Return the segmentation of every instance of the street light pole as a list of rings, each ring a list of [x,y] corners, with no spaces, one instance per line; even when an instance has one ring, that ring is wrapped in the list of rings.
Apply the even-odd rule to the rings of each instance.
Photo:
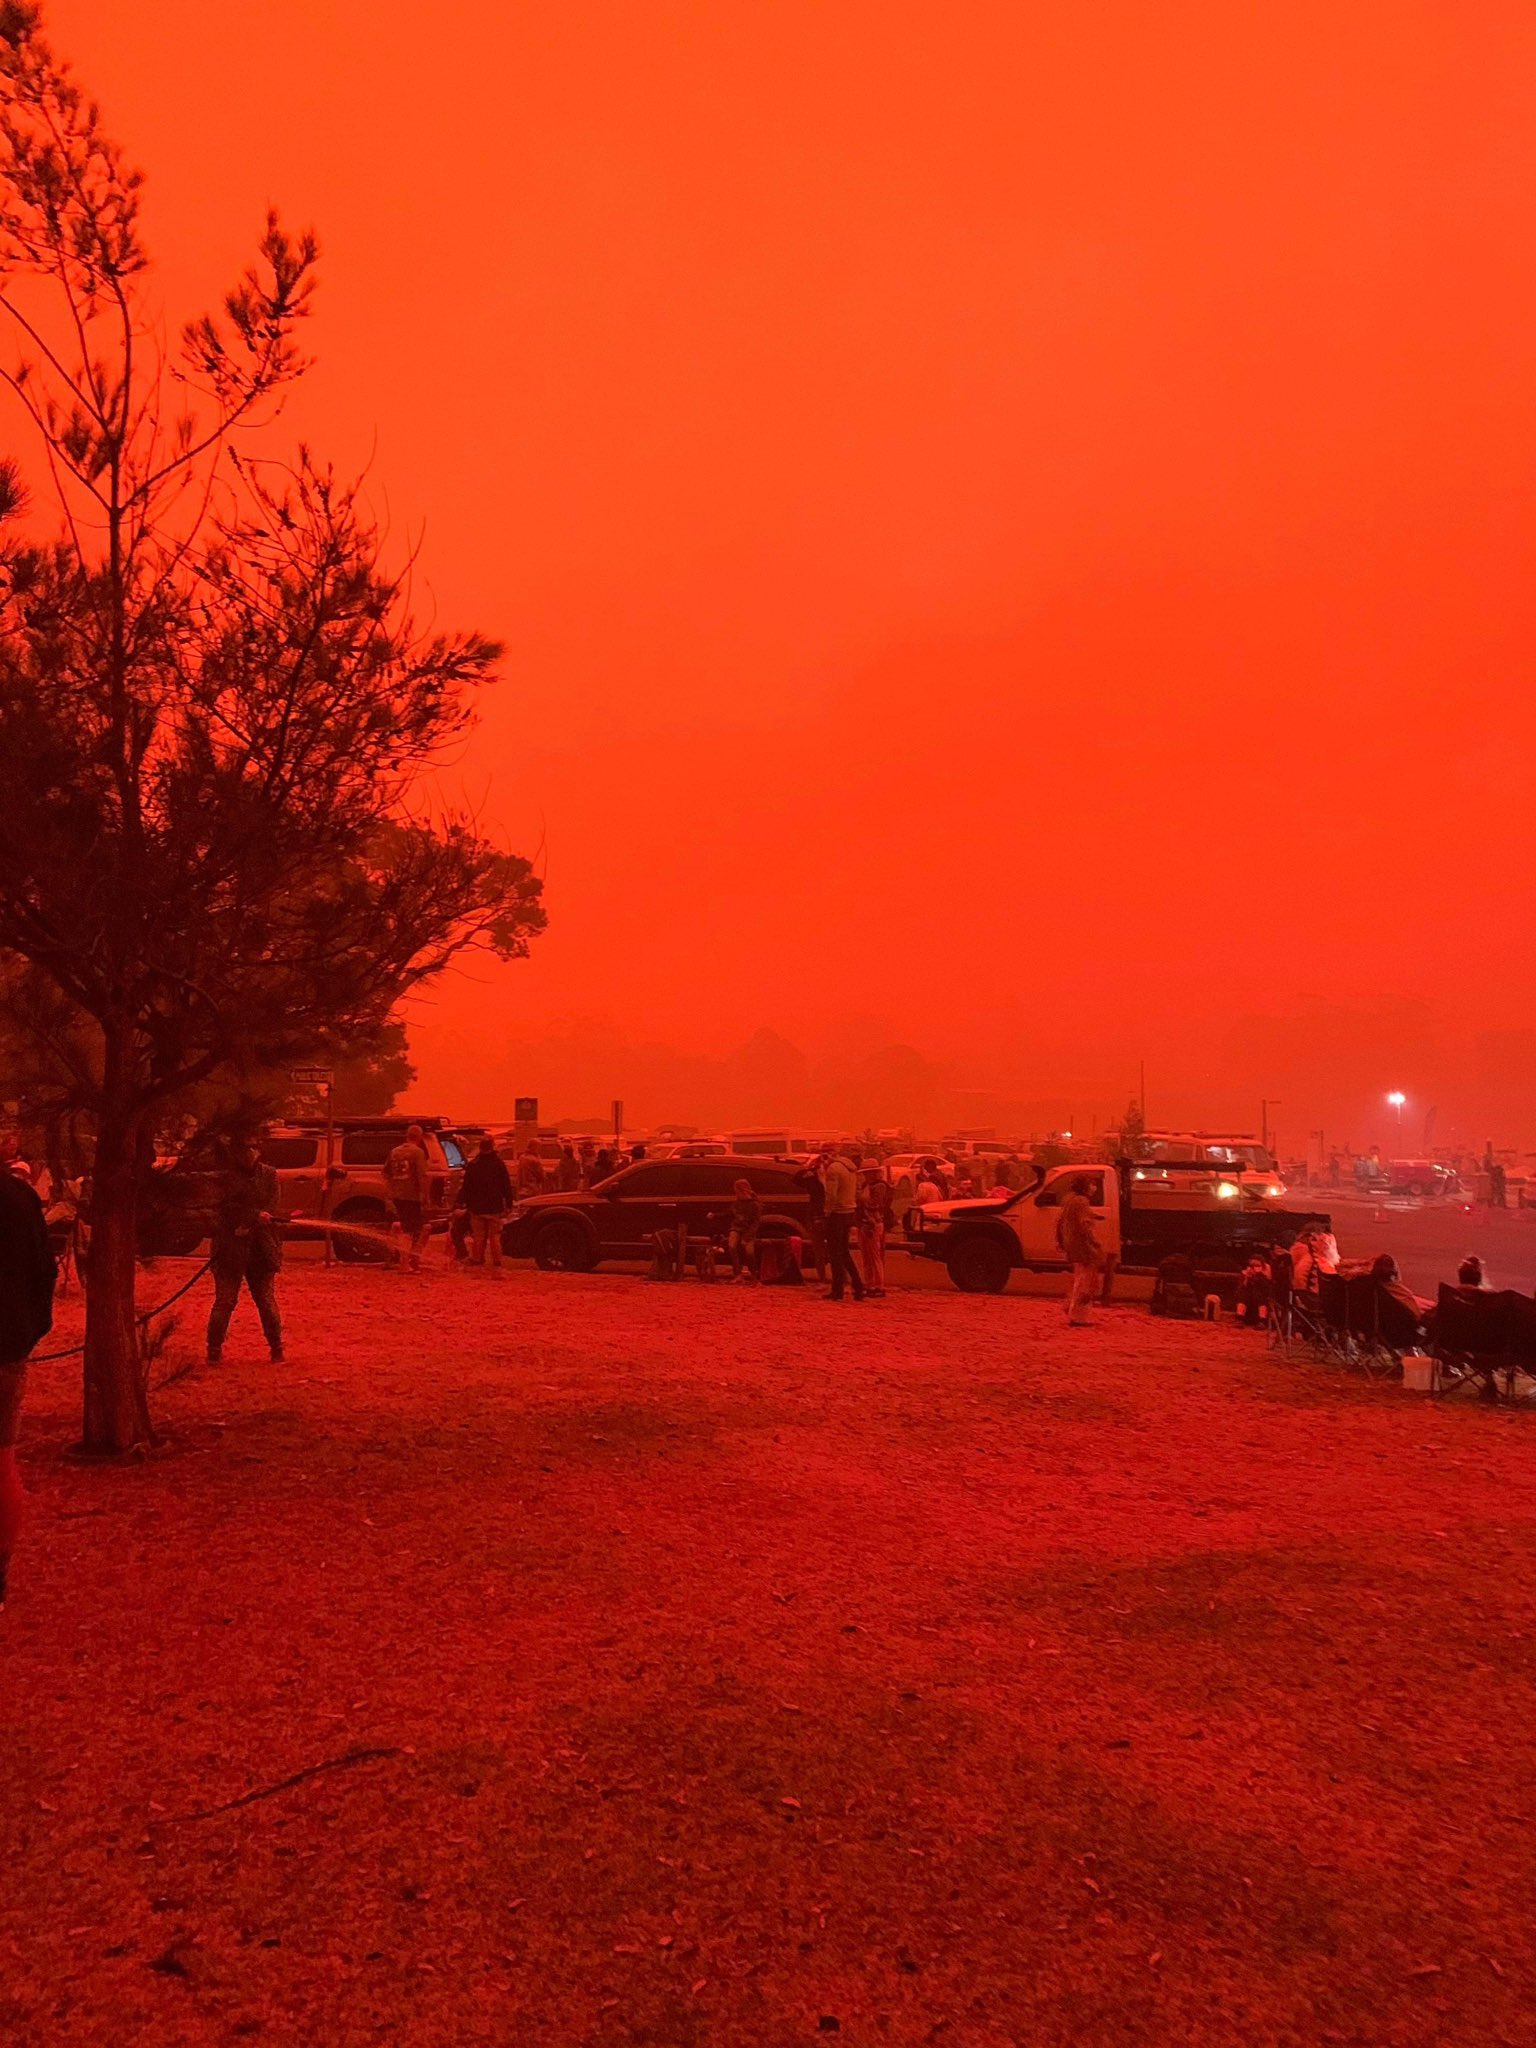
[[[1396,1112],[1398,1143],[1398,1150],[1400,1157],[1402,1152],[1403,1112],[1406,1101],[1405,1093],[1400,1090],[1389,1091],[1387,1098],[1389,1105],[1393,1106]]]

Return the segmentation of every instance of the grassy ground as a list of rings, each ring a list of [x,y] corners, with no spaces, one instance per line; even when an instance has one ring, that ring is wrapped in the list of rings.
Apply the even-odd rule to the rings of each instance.
[[[1091,1334],[1066,1330],[1056,1303],[921,1291],[858,1308],[779,1290],[655,1286],[633,1279],[305,1271],[285,1279],[292,1363],[268,1368],[245,1306],[224,1368],[193,1373],[159,1397],[174,1444],[143,1469],[88,1470],[67,1461],[77,1390],[72,1368],[37,1368],[24,1442],[35,1511],[0,1632],[8,1762],[0,1788],[0,2037],[9,2043],[606,2044],[1029,2044],[1512,2044],[1532,2041],[1536,1417],[1445,1406],[1277,1361],[1241,1334],[1111,1310]]]

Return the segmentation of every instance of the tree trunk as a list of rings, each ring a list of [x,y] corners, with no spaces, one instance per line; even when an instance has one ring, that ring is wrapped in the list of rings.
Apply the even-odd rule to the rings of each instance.
[[[153,1441],[136,1313],[137,1215],[142,1161],[140,1139],[131,1119],[106,1114],[98,1130],[90,1201],[91,1237],[85,1277],[86,1323],[84,1366],[83,1447],[89,1453],[120,1456]]]

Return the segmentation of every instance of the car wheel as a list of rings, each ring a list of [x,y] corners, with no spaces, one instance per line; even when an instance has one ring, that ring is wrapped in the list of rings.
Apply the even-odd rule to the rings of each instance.
[[[542,1271],[587,1271],[596,1263],[590,1237],[580,1224],[570,1219],[556,1219],[543,1226],[534,1240],[533,1253],[536,1266]]]
[[[1422,1185],[1419,1181],[1415,1180],[1408,1183],[1405,1191],[1410,1198],[1417,1198],[1423,1195],[1424,1190]]]
[[[385,1264],[395,1255],[387,1237],[391,1219],[388,1211],[382,1203],[358,1202],[343,1205],[331,1220],[337,1227],[331,1236],[337,1262],[344,1263]]]
[[[956,1288],[965,1292],[1002,1292],[1007,1286],[1011,1265],[1007,1252],[995,1239],[978,1236],[963,1239],[950,1250],[946,1259],[947,1269]]]

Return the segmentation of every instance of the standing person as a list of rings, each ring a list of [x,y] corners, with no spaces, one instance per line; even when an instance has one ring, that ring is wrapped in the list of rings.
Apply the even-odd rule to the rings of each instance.
[[[555,1174],[556,1190],[563,1193],[576,1192],[580,1185],[580,1167],[576,1154],[569,1142],[562,1144]]]
[[[502,1226],[513,1195],[511,1176],[505,1162],[496,1151],[494,1141],[487,1135],[480,1138],[478,1151],[463,1171],[462,1200],[469,1216],[472,1239],[471,1261],[498,1271],[502,1268]]]
[[[860,1185],[857,1223],[861,1260],[866,1290],[874,1299],[885,1295],[885,1244],[893,1206],[893,1191],[882,1169],[875,1167],[866,1173]]]
[[[518,1165],[517,1188],[520,1196],[530,1196],[543,1192],[545,1181],[543,1162],[535,1146],[531,1142],[522,1155]]]
[[[31,1188],[17,1176],[0,1171],[0,1609],[5,1605],[7,1573],[20,1528],[24,1497],[17,1468],[16,1453],[28,1355],[51,1328],[56,1270],[41,1205]]]
[[[730,1218],[728,1245],[734,1277],[739,1281],[753,1279],[755,1275],[762,1206],[749,1180],[739,1177],[735,1182]]]
[[[824,1175],[830,1154],[822,1153],[796,1174],[796,1184],[806,1194],[809,1251],[819,1281],[826,1278],[828,1253]]]
[[[284,1356],[275,1281],[283,1259],[276,1223],[278,1183],[275,1171],[261,1160],[259,1143],[249,1138],[237,1142],[221,1177],[210,1261],[215,1281],[215,1296],[207,1331],[207,1363],[220,1364],[225,1336],[243,1281],[257,1309],[273,1363],[282,1363]]]
[[[1067,1321],[1074,1326],[1091,1323],[1091,1304],[1101,1285],[1105,1261],[1091,1199],[1091,1180],[1081,1175],[1072,1181],[1062,1203],[1057,1229],[1057,1241],[1072,1271],[1066,1307]]]
[[[587,1189],[593,1184],[594,1175],[595,1147],[590,1137],[580,1140],[578,1163],[580,1188]]]
[[[617,1158],[614,1150],[606,1145],[597,1150],[593,1163],[592,1174],[592,1185],[597,1185],[611,1176],[617,1169]]]
[[[865,1286],[853,1262],[850,1246],[858,1208],[858,1187],[856,1170],[850,1158],[839,1150],[827,1163],[824,1182],[826,1244],[832,1282],[827,1299],[842,1301],[845,1297],[845,1285],[850,1285],[855,1303],[865,1300]]]
[[[395,1216],[407,1241],[407,1263],[412,1270],[419,1268],[421,1251],[427,1236],[426,1212],[429,1195],[429,1163],[422,1126],[413,1124],[408,1127],[404,1140],[390,1151],[385,1162],[385,1182]]]

